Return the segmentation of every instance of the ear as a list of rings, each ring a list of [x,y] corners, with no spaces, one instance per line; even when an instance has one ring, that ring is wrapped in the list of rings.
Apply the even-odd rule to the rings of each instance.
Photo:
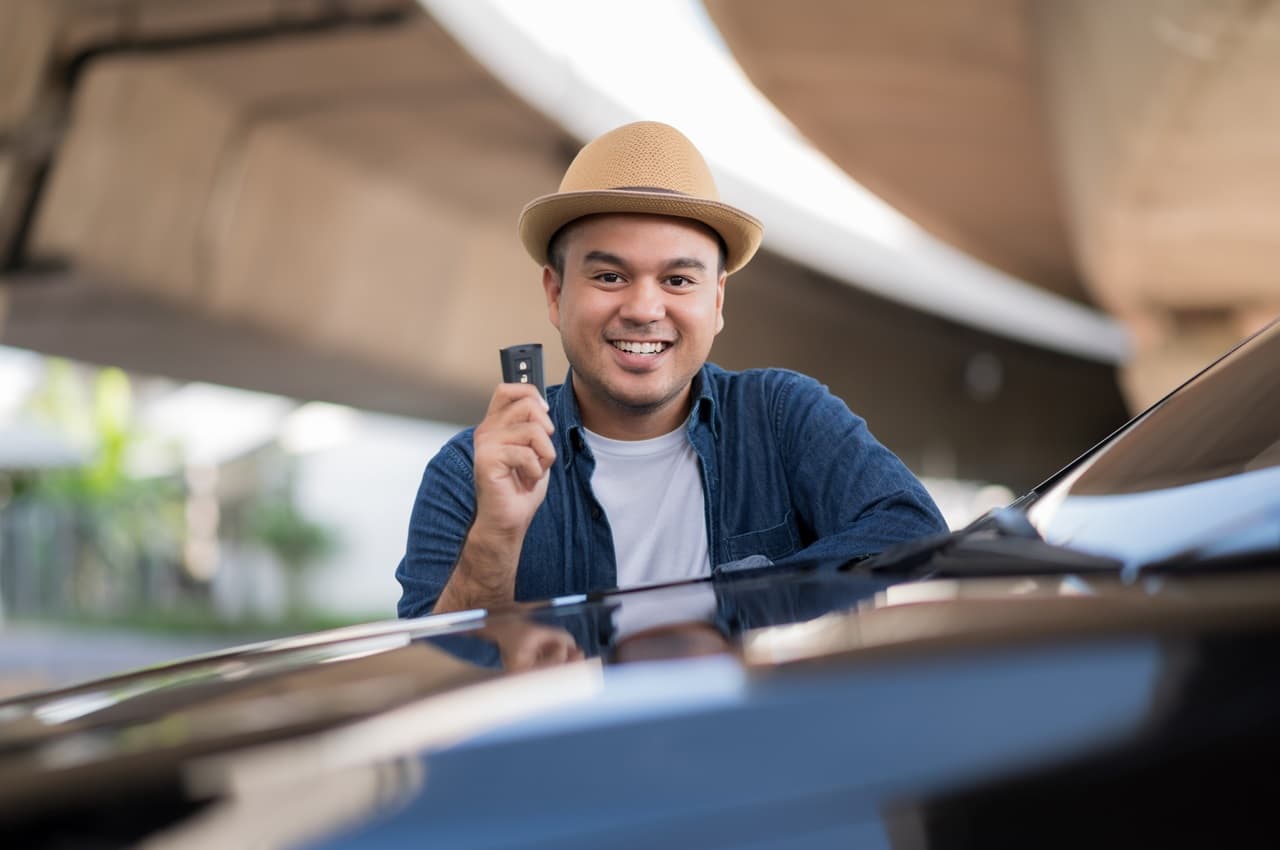
[[[722,272],[719,276],[717,283],[716,302],[716,309],[717,321],[715,334],[719,334],[723,330],[724,326],[723,308],[724,300],[725,286],[727,275]]]
[[[558,331],[560,327],[560,313],[559,304],[562,287],[562,283],[560,278],[552,267],[548,265],[543,267],[542,283],[548,307],[548,316],[551,323]]]

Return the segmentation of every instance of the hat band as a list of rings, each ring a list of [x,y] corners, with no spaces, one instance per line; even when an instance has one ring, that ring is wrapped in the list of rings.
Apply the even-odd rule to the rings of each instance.
[[[615,187],[614,191],[656,192],[675,195],[683,197],[696,197],[687,193],[663,187],[645,186],[623,186],[619,187]]]

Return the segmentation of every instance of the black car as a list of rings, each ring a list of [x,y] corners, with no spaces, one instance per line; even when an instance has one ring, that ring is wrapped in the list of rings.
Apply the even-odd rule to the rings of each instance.
[[[958,532],[903,545],[838,569],[773,568],[718,575],[709,580],[361,626],[242,647],[0,703],[0,834],[2,847],[406,847],[923,847],[1276,846],[1270,773],[1280,751],[1280,326],[1273,323],[1032,491]]]

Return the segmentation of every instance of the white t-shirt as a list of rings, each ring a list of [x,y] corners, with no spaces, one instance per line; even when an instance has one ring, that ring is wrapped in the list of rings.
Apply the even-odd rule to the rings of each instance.
[[[709,576],[710,566],[704,511],[704,496],[698,459],[683,427],[660,437],[638,441],[617,441],[583,430],[595,460],[591,486],[605,512],[611,528],[617,564],[617,587],[634,587]]]

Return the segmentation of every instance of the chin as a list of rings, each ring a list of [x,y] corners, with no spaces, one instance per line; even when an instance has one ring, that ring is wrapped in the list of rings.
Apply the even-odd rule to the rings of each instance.
[[[661,408],[669,399],[669,395],[659,394],[638,394],[616,393],[611,395],[613,400],[618,406],[640,413],[647,413]]]
[[[647,413],[662,407],[676,396],[678,392],[672,392],[670,387],[665,386],[659,389],[637,390],[629,390],[619,387],[608,387],[608,394],[615,404],[638,413]]]

